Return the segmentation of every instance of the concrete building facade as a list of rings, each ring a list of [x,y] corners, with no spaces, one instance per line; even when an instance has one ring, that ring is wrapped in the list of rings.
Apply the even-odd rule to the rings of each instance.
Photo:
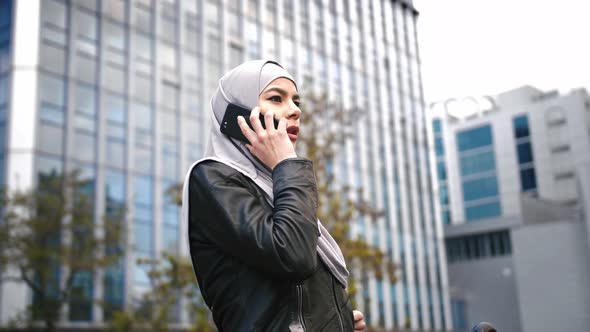
[[[2,0],[0,31],[0,97],[2,145],[0,152],[2,182],[10,189],[33,187],[41,176],[78,169],[93,184],[96,219],[125,205],[133,250],[120,265],[80,281],[93,298],[119,308],[129,306],[150,288],[146,270],[136,264],[136,258],[157,258],[163,250],[186,255],[186,236],[179,222],[179,210],[164,194],[170,185],[180,182],[188,166],[200,157],[210,128],[208,101],[222,73],[245,60],[263,58],[278,59],[307,91],[325,92],[348,108],[357,107],[367,110],[367,116],[357,124],[355,139],[347,142],[333,172],[352,188],[364,188],[363,197],[387,213],[374,222],[360,219],[352,226],[352,236],[360,236],[387,253],[400,267],[398,284],[368,275],[357,300],[371,325],[389,328],[406,326],[413,330],[447,330],[452,329],[442,228],[434,203],[416,28],[418,13],[410,1],[392,0],[353,1],[349,0],[280,1],[258,0],[223,1],[203,0]],[[33,300],[25,286],[6,282],[0,286],[0,323],[5,323]],[[110,317],[97,305],[88,303],[84,310],[67,309],[62,324],[76,326],[100,324]],[[187,321],[183,310],[176,313],[180,322]]]
[[[590,280],[590,255],[588,238],[587,189],[590,179],[587,174],[590,163],[590,98],[585,90],[579,89],[563,95],[553,92],[543,92],[528,85],[487,99],[450,100],[434,106],[431,113],[432,139],[435,147],[437,188],[445,232],[454,325],[459,330],[466,330],[479,321],[492,321],[500,331],[546,331],[583,329],[588,323],[587,315],[582,314],[590,302],[587,284]],[[471,103],[480,102],[474,113],[459,115],[451,109],[455,102]]]

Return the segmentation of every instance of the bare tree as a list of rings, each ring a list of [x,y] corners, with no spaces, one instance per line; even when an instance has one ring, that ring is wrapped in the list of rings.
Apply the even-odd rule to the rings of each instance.
[[[93,302],[92,296],[87,290],[95,271],[108,267],[116,263],[124,253],[125,228],[122,219],[114,216],[124,214],[123,208],[115,214],[95,222],[94,209],[93,180],[82,180],[78,171],[68,174],[54,174],[42,176],[37,186],[25,192],[17,192],[3,193],[1,197],[2,220],[0,222],[0,253],[1,281],[23,283],[31,290],[33,301],[26,311],[24,323],[42,322],[45,331],[56,331],[65,304],[70,303],[70,310],[91,310]]]

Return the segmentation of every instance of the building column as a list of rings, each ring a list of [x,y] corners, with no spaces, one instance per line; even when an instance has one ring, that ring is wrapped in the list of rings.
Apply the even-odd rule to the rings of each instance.
[[[26,190],[34,186],[34,151],[36,138],[37,108],[38,110],[37,85],[38,77],[37,73],[39,45],[40,9],[41,4],[39,0],[32,0],[28,1],[13,1],[12,63],[9,108],[8,112],[6,162],[6,187],[8,191]],[[23,283],[6,282],[1,285],[0,314],[0,324],[5,324],[22,312],[30,302],[30,297],[27,286]],[[16,274],[14,270],[7,270],[6,275]]]

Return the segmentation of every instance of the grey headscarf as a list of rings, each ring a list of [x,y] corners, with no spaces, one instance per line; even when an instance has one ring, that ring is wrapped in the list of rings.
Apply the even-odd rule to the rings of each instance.
[[[281,65],[273,61],[255,60],[246,62],[236,67],[227,73],[220,79],[218,87],[212,97],[210,102],[211,106],[212,127],[204,158],[194,163],[187,172],[183,188],[182,209],[182,216],[185,228],[188,228],[188,185],[191,172],[196,165],[205,160],[214,160],[227,165],[251,179],[266,193],[269,203],[273,206],[273,186],[271,172],[268,168],[252,155],[242,142],[230,138],[220,132],[219,127],[227,106],[229,102],[251,109],[258,105],[258,97],[267,85],[277,78],[284,77],[289,79],[295,83],[294,79]],[[318,225],[320,236],[318,240],[317,251],[321,259],[327,266],[336,279],[346,288],[349,273],[346,267],[343,255],[338,245],[318,219]]]

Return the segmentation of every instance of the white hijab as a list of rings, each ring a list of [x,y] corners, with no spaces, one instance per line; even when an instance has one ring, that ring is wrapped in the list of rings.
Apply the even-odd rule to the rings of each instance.
[[[193,164],[187,172],[183,188],[182,207],[182,219],[185,227],[188,231],[188,185],[192,169],[198,164],[206,160],[214,160],[231,167],[253,181],[266,193],[268,202],[273,206],[273,186],[271,172],[268,168],[252,155],[242,142],[228,137],[220,132],[220,124],[229,102],[251,109],[257,106],[259,96],[266,86],[276,79],[282,77],[288,78],[295,83],[294,79],[281,65],[273,61],[255,60],[246,62],[236,67],[224,75],[220,80],[218,86],[211,99],[211,111],[212,125],[207,148],[203,158]],[[346,267],[344,258],[338,245],[318,219],[318,227],[321,235],[318,240],[317,251],[320,257],[334,276],[346,288],[349,273]]]

